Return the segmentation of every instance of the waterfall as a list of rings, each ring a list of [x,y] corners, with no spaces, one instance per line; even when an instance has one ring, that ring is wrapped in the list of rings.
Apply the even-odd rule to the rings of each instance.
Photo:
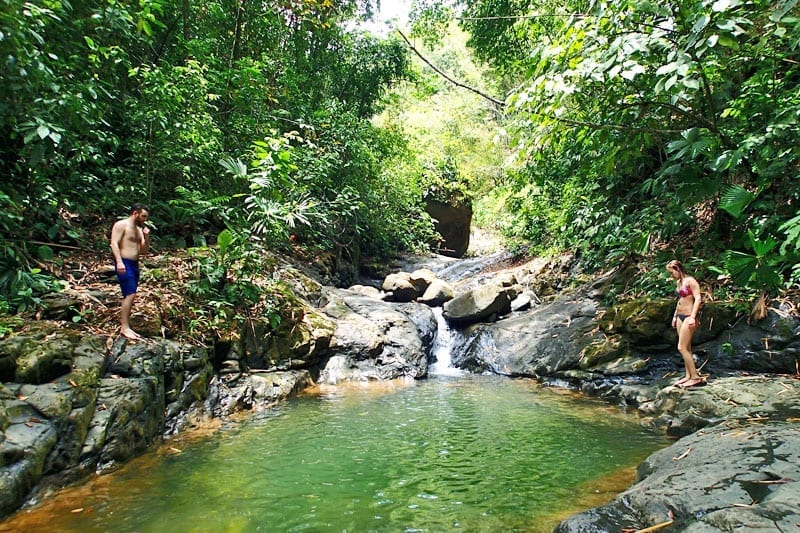
[[[455,376],[465,374],[464,370],[453,367],[451,356],[454,343],[454,339],[449,326],[443,316],[441,307],[435,307],[433,310],[437,320],[437,334],[433,349],[434,362],[429,368],[429,374],[434,375],[446,375]]]

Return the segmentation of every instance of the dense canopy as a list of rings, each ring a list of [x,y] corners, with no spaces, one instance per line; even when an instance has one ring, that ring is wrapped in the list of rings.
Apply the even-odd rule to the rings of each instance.
[[[425,195],[446,194],[472,198],[479,222],[534,253],[575,250],[590,270],[632,259],[653,265],[679,256],[703,277],[715,276],[738,288],[775,294],[800,286],[800,182],[797,178],[800,155],[800,11],[796,1],[689,0],[662,4],[645,1],[416,0],[411,9],[413,47],[428,63],[419,60],[399,34],[371,35],[359,25],[379,10],[379,1],[290,0],[264,3],[247,0],[144,0],[134,3],[111,0],[0,0],[0,129],[0,312],[29,309],[41,294],[56,287],[47,266],[73,247],[103,249],[105,224],[138,200],[151,204],[159,247],[202,247],[217,241],[243,258],[254,245],[282,249],[294,242],[354,264],[432,242],[432,225],[423,208]],[[403,122],[414,114],[433,117],[423,124]],[[477,65],[451,39],[466,41]],[[645,274],[639,288],[656,282]],[[467,101],[464,86],[475,88]]]

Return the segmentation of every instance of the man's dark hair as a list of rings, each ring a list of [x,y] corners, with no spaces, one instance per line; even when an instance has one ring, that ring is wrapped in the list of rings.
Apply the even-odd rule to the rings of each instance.
[[[150,212],[148,211],[150,211],[149,207],[141,203],[135,203],[131,208],[131,212],[139,212],[143,210]]]

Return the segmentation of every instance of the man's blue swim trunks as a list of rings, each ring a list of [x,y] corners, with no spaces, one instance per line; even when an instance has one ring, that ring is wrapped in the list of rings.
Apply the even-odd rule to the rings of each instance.
[[[137,291],[140,273],[139,268],[138,261],[129,259],[121,258],[125,266],[125,273],[121,274],[118,271],[117,275],[120,285],[123,298],[136,293]]]

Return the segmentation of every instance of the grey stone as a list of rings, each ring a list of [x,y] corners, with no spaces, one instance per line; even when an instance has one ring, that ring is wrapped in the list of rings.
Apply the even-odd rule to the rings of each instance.
[[[409,274],[409,280],[416,289],[419,294],[423,294],[431,284],[433,282],[437,279],[435,274],[432,270],[425,268],[417,269]]]
[[[509,313],[511,299],[508,292],[505,288],[490,284],[456,295],[453,299],[444,304],[443,311],[444,318],[451,324],[461,327],[475,323],[493,316]]]
[[[33,410],[20,402],[17,409],[11,409],[13,415],[4,431],[4,439],[0,446],[0,456],[3,460],[0,464],[0,517],[15,510],[24,500],[42,476],[47,455],[56,443],[58,438],[57,432],[49,421],[41,417]]]
[[[378,288],[369,286],[361,285],[356,284],[348,288],[348,290],[357,294],[370,297],[377,299],[383,299],[383,294]]]
[[[434,307],[442,306],[443,304],[452,299],[454,296],[452,287],[446,282],[442,280],[437,279],[432,281],[423,294],[418,300],[421,303]]]
[[[410,273],[400,272],[387,275],[382,285],[382,290],[391,294],[391,300],[398,302],[410,302],[416,299],[421,293],[417,285],[412,282]]]
[[[763,424],[726,422],[684,438],[667,448],[652,454],[638,469],[638,482],[607,505],[570,517],[554,530],[560,533],[568,532],[638,530],[673,520],[670,530],[683,531],[724,531],[760,529],[772,531],[794,531],[800,523],[800,429],[796,424],[776,422]]]
[[[355,296],[345,290],[330,293],[330,300],[323,310],[330,316],[336,319],[336,329],[330,347],[332,355],[321,371],[320,382],[333,383],[344,380],[391,379],[403,376],[417,378],[427,375],[427,364],[436,330],[436,319],[429,307],[419,304],[410,304],[395,305],[366,297]]]

